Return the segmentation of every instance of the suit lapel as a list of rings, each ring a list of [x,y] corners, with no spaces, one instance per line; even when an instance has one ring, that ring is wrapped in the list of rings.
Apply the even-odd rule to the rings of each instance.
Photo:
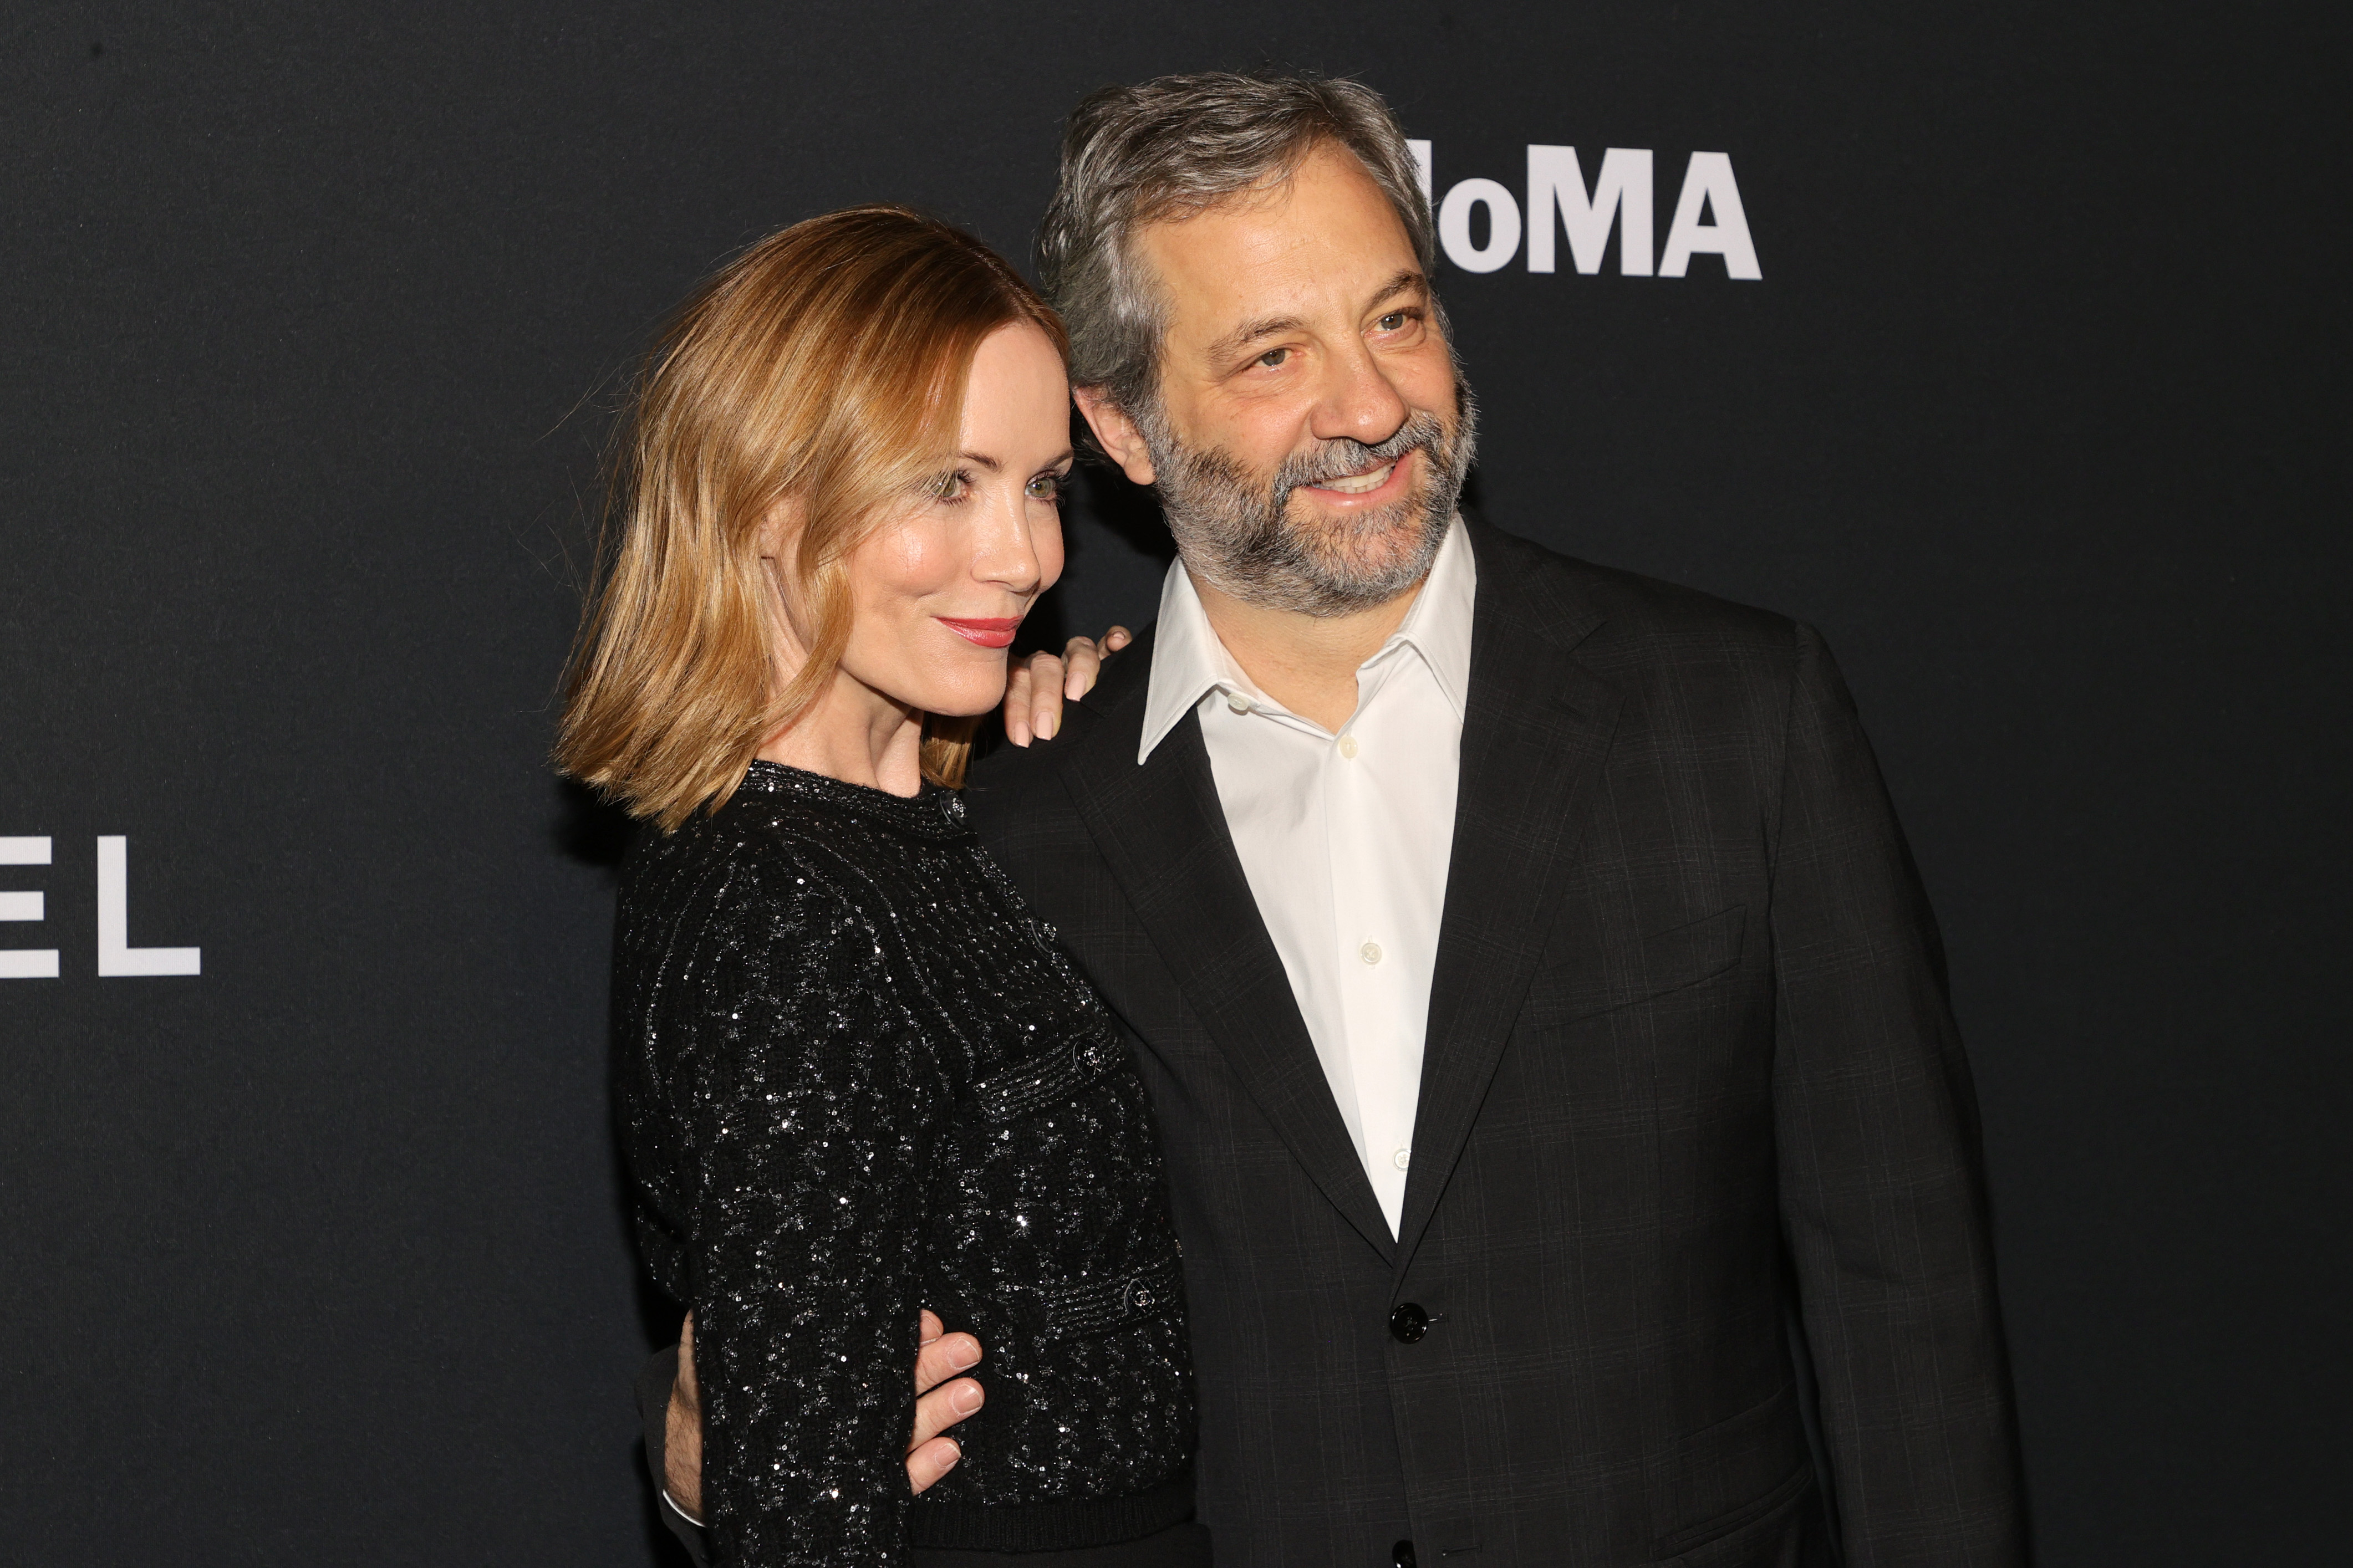
[[[1536,602],[1525,574],[1488,529],[1472,529],[1479,568],[1452,848],[1432,988],[1410,1166],[1397,1254],[1400,1268],[1413,1254],[1467,1141],[1546,941],[1557,888],[1591,811],[1619,710],[1618,693],[1577,659],[1574,649],[1600,622],[1579,606]]]
[[[1312,1043],[1279,956],[1257,909],[1227,826],[1197,715],[1189,714],[1158,744],[1142,768],[1134,761],[1141,735],[1144,683],[1139,681],[1104,712],[1105,722],[1063,757],[1060,772],[1086,826],[1175,980],[1251,1096],[1314,1183],[1387,1261],[1395,1245]],[[1148,647],[1124,657],[1147,660]]]

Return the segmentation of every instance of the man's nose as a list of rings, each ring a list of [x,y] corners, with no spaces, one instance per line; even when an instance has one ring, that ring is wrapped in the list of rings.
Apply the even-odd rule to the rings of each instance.
[[[1322,440],[1352,439],[1368,446],[1377,446],[1396,433],[1410,416],[1410,407],[1367,347],[1360,342],[1326,360],[1324,384],[1311,420],[1311,434]]]

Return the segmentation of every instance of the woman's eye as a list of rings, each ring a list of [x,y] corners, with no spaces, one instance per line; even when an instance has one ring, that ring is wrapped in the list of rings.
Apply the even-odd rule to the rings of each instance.
[[[1029,482],[1026,492],[1029,499],[1046,501],[1055,501],[1060,500],[1063,476],[1051,474],[1039,476]]]
[[[929,489],[933,499],[951,502],[963,500],[971,485],[969,476],[961,470],[942,474],[931,483]]]

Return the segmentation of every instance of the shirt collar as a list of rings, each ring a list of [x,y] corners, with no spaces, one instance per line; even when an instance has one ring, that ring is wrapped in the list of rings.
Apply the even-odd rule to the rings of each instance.
[[[1172,563],[1164,582],[1147,682],[1146,701],[1137,761],[1141,766],[1168,732],[1211,691],[1229,689],[1260,696],[1217,637],[1181,558]],[[1477,566],[1460,515],[1452,519],[1422,588],[1398,629],[1366,664],[1368,668],[1401,646],[1412,647],[1425,662],[1460,720],[1465,710],[1471,662],[1472,627]]]

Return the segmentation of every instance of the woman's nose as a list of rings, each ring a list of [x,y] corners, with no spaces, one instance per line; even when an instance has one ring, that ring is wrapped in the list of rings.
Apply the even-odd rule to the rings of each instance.
[[[988,509],[988,521],[976,540],[974,575],[981,581],[998,584],[1018,595],[1027,595],[1037,588],[1044,573],[1026,497],[1018,493],[998,499]]]

